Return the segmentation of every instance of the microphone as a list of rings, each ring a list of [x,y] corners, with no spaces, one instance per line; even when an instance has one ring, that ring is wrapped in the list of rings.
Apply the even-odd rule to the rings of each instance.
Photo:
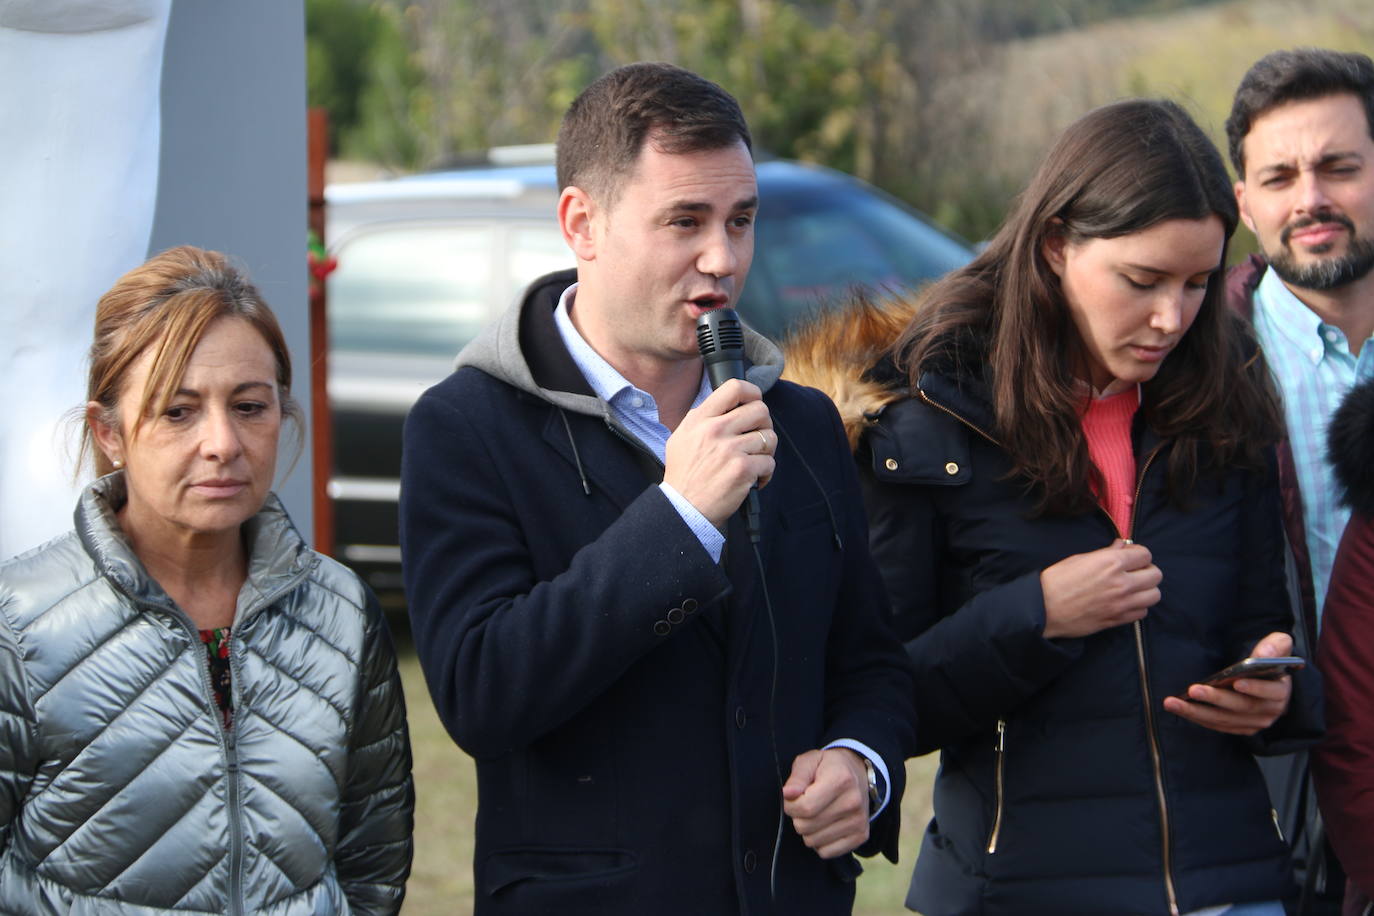
[[[744,360],[744,338],[743,327],[735,310],[727,308],[707,310],[699,316],[696,323],[697,342],[711,386],[715,390],[731,378],[745,379]],[[756,544],[760,541],[759,503],[756,483],[750,489],[742,508],[750,541]]]
[[[713,389],[719,388],[725,381],[733,378],[744,379],[744,339],[743,328],[736,312],[732,308],[706,310],[697,320],[696,329],[699,352],[703,359]]]

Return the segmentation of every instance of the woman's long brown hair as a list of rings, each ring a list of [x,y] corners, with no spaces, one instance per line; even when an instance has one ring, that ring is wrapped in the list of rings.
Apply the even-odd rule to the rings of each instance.
[[[976,260],[926,289],[918,315],[896,343],[895,351],[915,390],[923,373],[935,367],[980,374],[989,384],[997,438],[1036,497],[1038,513],[1082,512],[1094,505],[1091,484],[1098,473],[1090,461],[1077,410],[1082,397],[1076,377],[1085,356],[1057,277],[1041,253],[1051,233],[1063,233],[1069,241],[1126,236],[1167,220],[1220,218],[1228,241],[1239,219],[1232,187],[1217,149],[1177,103],[1159,100],[1130,100],[1098,108],[1068,127],[1055,143],[997,234]],[[1143,391],[1142,414],[1150,427],[1173,443],[1167,462],[1171,498],[1183,503],[1201,475],[1235,466],[1263,468],[1265,448],[1281,436],[1281,416],[1273,386],[1248,327],[1225,306],[1225,245],[1220,263],[1210,279],[1197,319]]]

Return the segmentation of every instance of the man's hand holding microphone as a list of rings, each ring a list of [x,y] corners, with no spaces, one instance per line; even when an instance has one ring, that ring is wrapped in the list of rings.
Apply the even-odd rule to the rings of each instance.
[[[704,402],[688,412],[666,443],[664,480],[723,532],[730,516],[748,499],[756,519],[757,497],[750,489],[764,486],[772,476],[778,437],[759,388],[744,379],[743,331],[735,311],[721,308],[706,312],[698,320],[698,341],[714,391]]]

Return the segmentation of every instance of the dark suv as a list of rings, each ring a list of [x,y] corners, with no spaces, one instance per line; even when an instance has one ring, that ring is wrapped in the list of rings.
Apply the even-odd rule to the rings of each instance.
[[[329,393],[334,415],[334,471],[329,490],[335,502],[335,546],[337,557],[358,569],[384,598],[400,599],[397,505],[402,422],[421,391],[446,376],[458,351],[535,277],[574,264],[555,221],[556,185],[552,164],[495,166],[426,174],[380,182],[332,185],[327,190],[328,238],[339,267],[328,279],[330,347]],[[757,164],[760,204],[753,265],[738,307],[746,322],[768,336],[781,336],[797,319],[836,300],[852,287],[892,288],[926,281],[970,260],[971,249],[895,200],[849,176],[815,166],[774,159]]]

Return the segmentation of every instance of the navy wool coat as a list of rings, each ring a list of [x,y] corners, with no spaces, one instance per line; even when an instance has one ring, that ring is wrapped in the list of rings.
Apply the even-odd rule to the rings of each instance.
[[[910,678],[904,654],[882,619],[885,597],[867,548],[865,522],[852,458],[834,409],[820,393],[779,381],[764,398],[782,435],[774,478],[762,491],[762,577],[738,519],[732,523],[722,564],[714,563],[658,488],[658,464],[610,420],[558,339],[551,312],[570,276],[557,274],[533,287],[526,300],[459,358],[460,368],[421,397],[406,423],[401,510],[405,576],[415,639],[434,702],[451,736],[476,759],[479,788],[475,864],[477,914],[848,914],[858,865],[851,856],[823,862],[784,824],[773,900],[769,870],[779,825],[780,785],[796,755],[838,738],[858,739],[881,754],[894,780],[893,798],[861,852],[894,855],[903,764],[910,737]]]

